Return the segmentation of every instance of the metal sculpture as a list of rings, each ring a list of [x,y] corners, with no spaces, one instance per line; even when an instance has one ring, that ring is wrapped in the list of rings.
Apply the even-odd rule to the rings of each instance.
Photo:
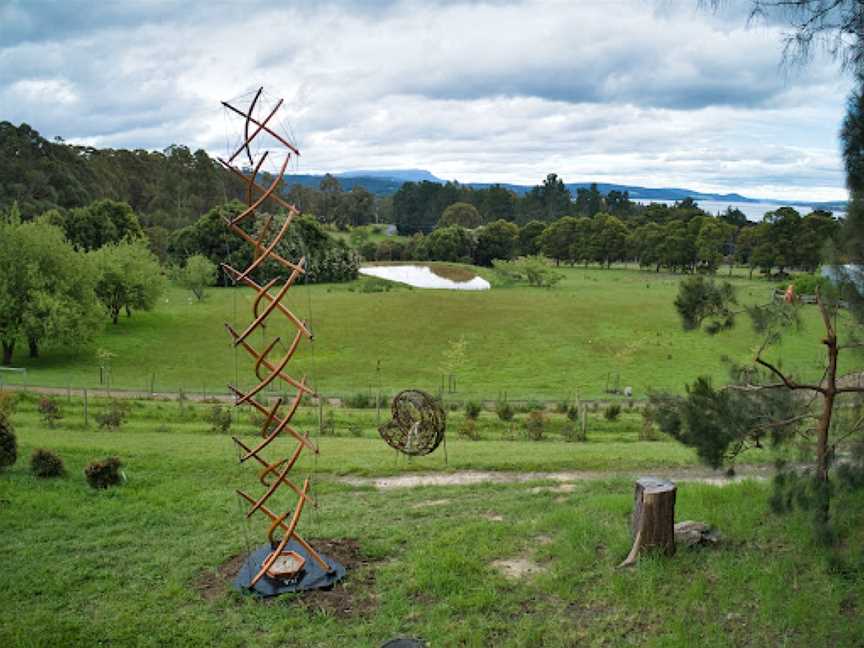
[[[393,399],[391,407],[392,419],[379,428],[379,435],[393,448],[407,455],[420,456],[433,452],[444,438],[446,415],[439,402],[426,392],[419,390],[406,390],[401,392]]]
[[[317,454],[319,450],[307,434],[302,434],[291,425],[291,420],[305,395],[316,396],[305,375],[298,379],[289,374],[286,368],[303,338],[312,341],[313,335],[308,325],[281,302],[290,289],[305,272],[306,257],[295,262],[282,257],[275,250],[299,212],[294,206],[283,199],[277,192],[291,156],[299,156],[299,151],[269,125],[283,103],[281,98],[262,120],[254,116],[264,89],[260,87],[245,110],[222,101],[224,108],[244,118],[243,143],[226,159],[218,158],[221,164],[246,183],[246,208],[236,216],[224,218],[228,228],[254,248],[253,259],[245,269],[237,269],[226,263],[221,266],[233,281],[252,288],[256,294],[252,308],[252,319],[242,331],[225,324],[235,346],[243,349],[253,360],[257,384],[246,392],[234,384],[228,386],[235,396],[235,406],[248,405],[264,416],[260,441],[251,448],[234,436],[242,464],[252,459],[262,467],[257,477],[265,491],[257,497],[237,489],[238,494],[249,506],[245,515],[249,519],[257,510],[271,521],[267,534],[271,549],[249,580],[248,587],[253,588],[266,575],[276,580],[296,576],[306,560],[296,552],[285,550],[293,539],[324,572],[333,573],[333,566],[299,535],[297,528],[306,502],[314,503],[309,493],[309,478],[300,486],[289,478],[289,473],[305,449]],[[277,355],[277,346],[284,346],[279,335],[259,349],[249,341],[254,332],[265,327],[269,318],[278,313],[297,330],[282,356]],[[257,182],[262,166],[272,151],[266,149],[259,155],[253,155],[251,143],[264,133],[284,147],[284,157],[275,176],[266,188]],[[284,221],[277,227],[272,216],[265,217],[254,235],[239,226],[245,222],[255,225],[257,210],[269,200],[285,210]],[[269,406],[257,399],[260,393],[277,379],[296,392],[288,404],[280,396]],[[288,274],[287,278],[277,277],[260,284],[251,276],[268,263],[279,264]],[[296,442],[291,456],[277,455],[276,459],[265,458],[265,451],[275,453],[274,440],[285,436]],[[296,494],[296,504],[286,510],[266,506],[279,491]],[[234,164],[242,155],[250,166],[246,174]]]

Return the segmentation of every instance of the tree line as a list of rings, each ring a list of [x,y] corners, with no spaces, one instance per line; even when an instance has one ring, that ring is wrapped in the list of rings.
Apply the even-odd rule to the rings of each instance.
[[[793,268],[813,272],[819,267],[824,247],[835,237],[840,224],[829,212],[818,210],[803,216],[794,208],[782,207],[767,213],[761,223],[751,223],[740,211],[731,208],[717,217],[705,212],[691,198],[671,205],[653,204],[632,212],[621,203],[618,215],[608,211],[598,211],[592,217],[578,215],[578,200],[570,203],[571,214],[550,221],[535,219],[519,224],[501,218],[484,225],[482,213],[470,203],[458,202],[444,208],[434,230],[426,234],[415,232],[407,241],[395,239],[378,243],[364,242],[358,248],[366,260],[422,260],[455,261],[490,266],[494,259],[509,260],[519,256],[544,255],[559,264],[599,264],[607,267],[618,262],[638,262],[642,267],[675,272],[716,272],[721,263],[738,264],[768,274]],[[607,197],[601,196],[597,201],[591,200],[586,208],[608,207]],[[587,197],[591,198],[591,190],[584,190]]]

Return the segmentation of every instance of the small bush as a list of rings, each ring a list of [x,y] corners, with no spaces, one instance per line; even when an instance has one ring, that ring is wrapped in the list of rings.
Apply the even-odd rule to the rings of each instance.
[[[232,424],[232,418],[230,408],[220,405],[213,405],[204,419],[210,426],[211,431],[215,433],[228,434]]]
[[[460,437],[474,441],[479,440],[480,436],[476,426],[476,420],[467,417],[457,429],[457,433]]]
[[[572,405],[566,411],[566,416],[569,421],[573,422],[577,422],[580,417],[580,411],[578,406]]]
[[[539,401],[533,400],[529,400],[523,407],[523,412],[545,411],[545,405]]]
[[[561,414],[566,414],[570,407],[568,401],[564,400],[556,403],[555,408],[555,412]]]
[[[103,489],[120,484],[122,480],[121,469],[122,463],[118,457],[109,457],[99,461],[93,461],[87,465],[84,471],[86,480],[91,487],[95,489]]]
[[[569,422],[562,427],[562,433],[563,439],[567,442],[583,442],[587,440],[580,426]]]
[[[621,411],[621,406],[617,404],[611,404],[605,408],[603,414],[605,419],[609,421],[613,421],[617,420],[620,415]]]
[[[65,472],[63,463],[59,456],[49,450],[41,449],[35,449],[31,457],[30,464],[32,474],[36,477],[41,478],[45,478],[62,476]]]
[[[512,421],[514,417],[515,413],[513,408],[508,402],[504,401],[500,401],[496,403],[496,413],[499,419],[506,422]]]
[[[336,430],[335,419],[332,410],[328,410],[322,419],[319,432],[321,436],[335,436]]]
[[[481,404],[474,401],[468,401],[465,405],[465,414],[466,418],[474,420],[478,419],[481,412]]]
[[[649,407],[642,410],[642,425],[639,430],[638,437],[639,441],[655,441],[659,438],[656,431],[654,423],[654,411]]]
[[[168,424],[163,422],[158,425],[154,430],[158,433],[171,433],[172,429]]]
[[[18,400],[17,393],[6,391],[0,391],[0,417],[4,417],[10,419],[15,412]]]
[[[348,432],[350,436],[355,437],[361,437],[363,433],[363,430],[361,425],[353,421],[348,423]]]
[[[130,407],[128,402],[114,399],[110,401],[108,407],[100,413],[95,415],[95,419],[100,428],[104,428],[113,431],[118,430],[125,422],[128,416]]]
[[[343,406],[347,408],[356,409],[365,409],[374,407],[374,399],[366,393],[360,392],[348,397],[343,400]]]
[[[526,420],[525,425],[526,433],[529,440],[534,441],[538,441],[542,440],[544,433],[546,420],[542,411],[531,411]]]
[[[43,397],[39,399],[37,407],[42,420],[49,428],[53,428],[57,421],[63,418],[63,415],[59,404],[56,399],[48,397]]]
[[[0,413],[0,469],[13,465],[17,460],[17,440],[10,420],[4,415]]]

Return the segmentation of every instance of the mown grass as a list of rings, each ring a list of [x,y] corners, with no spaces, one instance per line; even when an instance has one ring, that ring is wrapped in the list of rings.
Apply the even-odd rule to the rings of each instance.
[[[442,367],[450,342],[465,337],[465,366],[456,373],[457,397],[495,399],[504,394],[513,399],[540,398],[548,400],[601,397],[608,386],[633,386],[635,396],[642,399],[650,388],[679,392],[698,375],[706,374],[721,382],[727,380],[727,361],[749,362],[758,339],[743,319],[736,330],[712,337],[698,332],[683,333],[673,305],[680,276],[626,269],[560,268],[567,278],[553,289],[499,286],[484,292],[397,289],[378,293],[362,293],[349,284],[294,287],[287,302],[302,317],[311,321],[317,338],[313,346],[303,342],[289,369],[297,375],[306,371],[324,394],[347,396],[359,391],[393,393],[409,387],[437,391],[442,383]],[[239,326],[249,321],[253,292],[245,289],[211,289],[205,302],[196,302],[187,291],[171,288],[154,311],[137,313],[98,335],[93,349],[78,354],[47,349],[40,359],[30,360],[21,348],[14,363],[27,369],[27,375],[2,374],[3,381],[66,387],[99,387],[98,349],[111,352],[111,384],[116,388],[164,391],[225,392],[227,382],[249,383],[252,372],[246,353],[232,351],[223,321]],[[823,365],[817,317],[812,307],[805,309],[804,328],[787,336],[768,356],[790,371],[818,379]],[[768,300],[773,284],[732,277],[745,304]],[[250,338],[257,347],[277,334],[289,341],[295,332],[275,318],[267,330]],[[860,365],[860,357],[844,365],[843,370]]]
[[[4,556],[0,592],[0,646],[176,645],[263,646],[376,646],[396,635],[421,636],[436,646],[848,646],[861,645],[864,548],[861,499],[839,501],[841,544],[837,555],[813,544],[806,516],[777,517],[767,512],[768,485],[750,482],[719,488],[689,483],[679,485],[677,518],[711,522],[724,537],[717,549],[680,550],[674,558],[646,558],[629,571],[615,568],[629,548],[628,520],[632,502],[632,481],[614,479],[575,483],[569,493],[535,487],[539,484],[420,488],[385,491],[351,487],[333,480],[335,474],[356,469],[375,474],[392,472],[393,453],[373,438],[324,438],[315,477],[319,509],[305,512],[300,527],[306,538],[355,538],[367,564],[351,572],[344,586],[358,604],[350,615],[303,606],[304,597],[285,597],[270,605],[226,590],[204,598],[196,586],[215,578],[218,566],[265,536],[265,521],[254,518],[247,528],[231,491],[241,483],[254,490],[254,470],[234,462],[229,438],[206,433],[204,424],[170,404],[146,402],[134,408],[129,424],[118,433],[81,429],[69,412],[57,429],[45,430],[27,398],[15,414],[22,459],[0,475],[0,555]],[[614,443],[630,448],[620,458],[644,469],[657,460],[647,453],[656,446],[671,455],[671,444],[618,441],[605,446],[600,439],[583,445],[551,442],[451,442],[451,465],[468,456],[467,466],[481,466],[497,455],[495,466],[531,469],[579,466],[579,455],[592,445],[612,463]],[[100,493],[87,487],[81,472],[88,460],[118,453],[126,463],[127,484]],[[37,445],[58,450],[67,465],[66,478],[38,481],[27,473],[26,458]],[[516,581],[506,579],[491,563],[517,557],[530,559],[545,571]],[[168,425],[173,431],[149,431],[156,424]],[[307,462],[298,473],[317,467]]]

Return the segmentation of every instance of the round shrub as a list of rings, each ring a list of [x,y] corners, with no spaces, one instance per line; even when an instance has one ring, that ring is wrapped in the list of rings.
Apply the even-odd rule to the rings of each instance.
[[[94,416],[100,428],[104,428],[113,431],[118,430],[126,420],[128,416],[130,407],[128,402],[115,399],[111,401],[107,408],[100,413]],[[183,401],[181,399],[181,408]]]
[[[0,414],[0,469],[12,465],[17,461],[17,440],[11,422],[6,416]]]
[[[470,440],[477,441],[480,437],[479,432],[476,427],[476,423],[474,419],[466,418],[457,430],[457,434],[461,437]]]
[[[481,410],[481,404],[474,401],[467,401],[465,407],[465,414],[466,418],[470,419],[475,420],[479,417]]]
[[[31,457],[30,464],[31,471],[34,476],[40,478],[46,478],[62,476],[65,472],[63,463],[59,456],[49,450],[41,449],[35,449]]]
[[[606,420],[613,421],[617,420],[621,412],[621,406],[617,404],[611,404],[605,408],[604,412],[604,416]]]
[[[499,419],[503,421],[511,421],[514,417],[515,413],[513,408],[508,402],[504,401],[499,401],[496,405],[496,413]]]
[[[544,415],[542,411],[536,410],[529,413],[525,423],[525,427],[528,438],[533,441],[538,441],[542,440],[546,423]]]
[[[122,463],[118,457],[109,457],[102,460],[94,461],[87,465],[84,471],[86,480],[91,487],[95,489],[103,489],[120,484],[122,480],[122,476],[120,470]]]
[[[575,422],[579,420],[580,412],[579,407],[575,405],[570,405],[566,411],[566,415],[568,420],[572,422]]]
[[[43,397],[39,399],[38,410],[43,421],[49,428],[53,428],[57,421],[63,418],[63,415],[59,404],[56,399],[49,397]]]
[[[205,418],[205,420],[210,424],[212,432],[225,434],[229,433],[232,423],[231,411],[229,407],[224,407],[220,405],[213,405]]]

